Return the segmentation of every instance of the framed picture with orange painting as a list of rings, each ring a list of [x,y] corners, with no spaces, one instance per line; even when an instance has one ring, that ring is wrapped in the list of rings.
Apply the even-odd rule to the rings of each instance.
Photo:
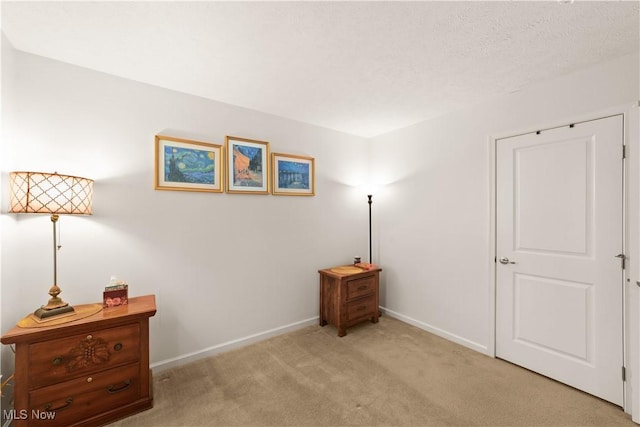
[[[225,141],[227,178],[226,193],[232,193],[255,194],[269,194],[270,190],[269,177],[269,144],[268,142],[230,136],[227,136]]]

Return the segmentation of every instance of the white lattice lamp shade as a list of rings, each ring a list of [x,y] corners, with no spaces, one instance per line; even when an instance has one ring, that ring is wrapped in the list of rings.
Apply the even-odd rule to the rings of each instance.
[[[93,180],[85,178],[54,173],[30,172],[10,172],[10,212],[15,213],[79,214],[92,214]]]
[[[47,304],[40,307],[33,314],[26,317],[23,321],[32,317],[38,322],[59,319],[59,316],[65,315],[64,321],[73,321],[74,308],[60,298],[61,289],[57,284],[57,250],[61,247],[57,246],[56,227],[60,214],[92,214],[93,180],[85,178],[54,173],[32,172],[10,172],[10,213],[38,213],[51,214],[51,221],[53,225],[53,284],[49,290],[50,299]]]

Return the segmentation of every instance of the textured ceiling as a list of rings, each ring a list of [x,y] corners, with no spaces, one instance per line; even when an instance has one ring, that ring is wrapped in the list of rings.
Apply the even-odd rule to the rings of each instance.
[[[149,2],[2,2],[2,30],[16,49],[150,84],[367,137],[396,129],[503,94],[516,91],[527,85],[639,50],[639,1],[578,1],[535,2]]]

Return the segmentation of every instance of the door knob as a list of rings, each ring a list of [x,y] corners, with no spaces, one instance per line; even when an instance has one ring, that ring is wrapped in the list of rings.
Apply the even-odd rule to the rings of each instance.
[[[502,257],[498,259],[501,264],[514,264],[517,262],[509,261],[510,260],[506,257]]]

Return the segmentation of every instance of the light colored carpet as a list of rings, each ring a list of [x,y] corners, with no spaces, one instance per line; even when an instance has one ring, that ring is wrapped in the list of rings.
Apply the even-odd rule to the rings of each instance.
[[[113,427],[154,426],[599,426],[636,426],[620,408],[589,395],[503,361],[491,358],[438,337],[395,319],[383,316],[378,324],[364,323],[349,329],[347,336],[338,339],[334,326],[313,326],[154,375],[154,408],[112,424]]]

